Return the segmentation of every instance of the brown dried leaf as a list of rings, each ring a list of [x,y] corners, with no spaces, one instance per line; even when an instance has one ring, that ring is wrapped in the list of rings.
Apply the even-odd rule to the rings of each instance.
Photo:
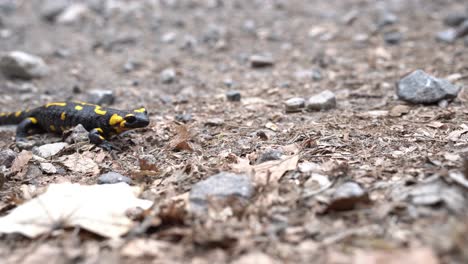
[[[31,160],[32,156],[32,152],[30,151],[23,150],[15,159],[11,167],[11,171],[14,172],[18,172],[24,169],[28,162]]]
[[[176,136],[169,142],[168,147],[169,149],[179,151],[187,150],[188,151],[193,151],[193,147],[192,147],[190,142],[189,141],[192,137],[192,136],[187,126],[181,125],[175,125],[174,128],[176,131]]]
[[[283,156],[281,160],[277,160],[269,161],[253,166],[254,172],[255,170],[255,175],[254,179],[257,184],[265,185],[269,183],[277,183],[281,178],[285,172],[296,169],[299,158],[298,154],[291,156]]]
[[[63,165],[73,172],[84,173],[93,175],[97,175],[99,172],[99,168],[97,163],[92,159],[88,157],[86,157],[86,153],[81,154],[77,153],[71,155],[65,156],[61,158]]]

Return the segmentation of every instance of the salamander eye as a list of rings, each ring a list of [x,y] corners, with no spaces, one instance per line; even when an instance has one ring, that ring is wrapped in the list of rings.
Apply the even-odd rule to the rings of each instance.
[[[132,123],[136,121],[138,119],[134,116],[132,115],[128,115],[130,116],[127,116],[124,118],[127,123]]]

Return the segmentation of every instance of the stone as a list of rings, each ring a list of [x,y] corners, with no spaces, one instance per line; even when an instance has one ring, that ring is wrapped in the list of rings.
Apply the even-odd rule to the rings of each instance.
[[[70,144],[81,142],[87,142],[89,139],[88,134],[90,133],[80,124],[79,124],[73,128],[65,133],[65,142],[69,143]]]
[[[175,81],[176,75],[175,69],[169,68],[164,70],[160,73],[160,78],[161,82],[165,84],[169,84]]]
[[[75,23],[79,21],[90,11],[86,4],[80,3],[75,3],[65,7],[67,8],[56,17],[56,22],[62,24],[71,24]]]
[[[397,84],[397,94],[399,99],[416,104],[433,104],[445,99],[448,100],[456,98],[460,90],[460,88],[443,79],[436,78],[428,74],[421,70],[417,70],[403,77]]]
[[[52,163],[48,163],[45,162],[41,163],[40,162],[40,167],[41,171],[47,174],[53,174],[57,173],[57,169]]]
[[[59,142],[57,143],[47,144],[37,147],[34,148],[32,153],[43,158],[48,158],[53,156],[60,152],[62,150],[70,144],[63,142]]]
[[[218,199],[222,200],[232,198],[237,198],[243,202],[247,202],[251,198],[254,193],[254,187],[249,176],[242,174],[237,174],[226,172],[221,172],[197,183],[191,189],[189,196],[190,208],[195,212],[206,212],[210,199]]]
[[[270,67],[274,65],[274,61],[271,55],[253,55],[248,59],[250,60],[250,64],[252,68],[257,68]]]
[[[262,153],[258,158],[256,162],[258,164],[268,161],[276,160],[280,160],[283,154],[283,151],[279,149],[269,149]]]
[[[396,24],[394,23],[398,22],[398,17],[394,14],[390,12],[386,11],[380,13],[378,18],[377,25],[378,28],[382,28],[386,26]]]
[[[4,166],[7,168],[11,167],[11,166],[13,162],[17,156],[17,153],[10,149],[5,149],[0,151],[0,166]]]
[[[35,78],[40,78],[45,76],[49,73],[49,68],[44,61],[40,57],[36,56],[20,51],[13,51],[3,55],[0,59],[0,71],[8,78],[19,78],[29,80]]]
[[[235,102],[239,102],[241,99],[241,95],[240,91],[235,90],[231,90],[227,92],[226,93],[226,97],[228,101]]]
[[[447,43],[451,44],[454,43],[457,37],[457,34],[455,29],[449,28],[451,29],[448,29],[443,31],[437,32],[436,36],[436,40]]]
[[[285,108],[286,112],[290,113],[293,112],[299,112],[303,109],[305,108],[305,100],[304,98],[296,97],[294,98],[288,99],[285,103]]]
[[[403,34],[399,32],[394,31],[392,32],[386,32],[383,37],[386,44],[392,45],[396,45],[400,43],[403,37]]]
[[[206,126],[222,126],[224,123],[224,119],[220,118],[213,118],[206,120],[205,123]]]
[[[178,114],[175,116],[175,120],[176,120],[180,122],[187,123],[191,121],[193,119],[192,114],[185,113],[183,114]]]
[[[459,12],[453,12],[446,15],[443,20],[444,24],[451,27],[456,27],[463,23],[466,20],[468,20],[468,15],[467,13]]]
[[[169,43],[173,43],[176,40],[177,34],[176,32],[168,32],[164,34],[163,35],[161,38],[161,42],[169,44]]]
[[[327,210],[333,210],[338,211],[351,210],[355,208],[358,204],[363,203],[369,203],[370,201],[367,191],[362,188],[358,183],[354,182],[346,182],[336,188],[331,198],[331,202],[328,206]]]
[[[112,90],[97,89],[93,89],[93,90],[88,91],[88,102],[93,104],[102,105],[110,105],[114,103],[115,98],[114,94]]]
[[[318,70],[299,70],[294,73],[295,78],[299,80],[309,80],[318,81],[322,79],[322,75],[320,71]]]
[[[70,3],[70,1],[68,0],[47,0],[42,3],[40,13],[43,18],[48,21],[54,21],[58,15],[64,11]]]
[[[114,184],[123,182],[129,184],[129,185],[132,184],[132,180],[128,177],[115,172],[109,172],[99,176],[98,179],[97,183],[100,184]]]
[[[456,37],[458,38],[462,38],[468,35],[468,19],[461,24],[461,25],[457,27],[456,32]]]
[[[307,109],[316,111],[325,110],[331,109],[336,107],[336,98],[334,93],[328,90],[327,90],[320,93],[309,98],[306,105]]]

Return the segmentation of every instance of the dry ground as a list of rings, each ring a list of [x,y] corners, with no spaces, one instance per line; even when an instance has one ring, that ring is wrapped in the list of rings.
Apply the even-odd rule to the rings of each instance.
[[[124,149],[112,155],[88,145],[73,145],[57,157],[78,153],[99,160],[99,172],[115,171],[133,178],[135,184],[145,189],[141,197],[155,201],[154,212],[158,220],[142,232],[124,239],[128,244],[117,244],[85,232],[61,231],[41,239],[26,239],[19,236],[3,235],[0,242],[0,257],[14,262],[27,253],[29,263],[46,258],[53,262],[102,263],[119,259],[124,263],[224,263],[241,259],[239,263],[261,262],[310,263],[373,263],[379,259],[390,260],[402,255],[410,263],[466,263],[468,196],[464,187],[450,179],[450,171],[461,169],[468,149],[468,135],[462,126],[468,122],[467,95],[463,89],[457,99],[444,108],[434,105],[410,105],[407,113],[390,115],[386,112],[403,103],[395,97],[395,84],[403,75],[416,69],[422,69],[435,76],[455,78],[454,83],[466,87],[468,83],[468,50],[461,39],[452,45],[436,42],[434,34],[445,27],[442,21],[445,14],[465,9],[463,1],[367,1],[363,0],[341,1],[271,1],[265,0],[243,1],[107,1],[119,4],[113,9],[97,8],[90,11],[80,20],[68,25],[46,22],[40,14],[41,1],[9,1],[17,6],[12,12],[2,11],[3,28],[10,31],[0,41],[0,51],[20,50],[41,56],[51,68],[51,73],[44,78],[31,81],[0,79],[0,110],[8,111],[58,100],[86,100],[88,89],[112,89],[117,97],[113,108],[129,109],[144,105],[150,111],[151,126],[113,140]],[[310,194],[306,182],[311,174],[298,169],[288,172],[277,182],[257,185],[255,195],[245,204],[232,211],[196,216],[184,212],[183,196],[196,183],[220,171],[234,171],[237,163],[248,158],[252,160],[266,150],[293,145],[298,147],[299,164],[310,162],[318,164],[334,185],[323,193]],[[100,173],[85,173],[64,169],[53,175],[44,174],[32,160],[21,175],[9,174],[0,191],[0,209],[3,214],[29,198],[24,194],[35,185],[37,193],[49,184],[69,181],[93,185]],[[345,181],[356,181],[369,193],[370,202],[348,211],[326,210],[334,189]],[[284,101],[295,96],[307,98],[327,88],[337,95],[337,108],[329,111],[289,113],[284,112]],[[250,67],[248,59],[251,54],[272,54],[274,66],[260,69]],[[0,148],[18,150],[14,144],[14,127],[0,129]],[[398,22],[382,29],[375,28],[381,9],[397,14]],[[392,30],[403,32],[400,45],[386,45],[382,33]],[[160,79],[160,72],[168,67],[176,70],[175,81],[166,85]],[[319,80],[299,78],[296,73],[302,70],[319,70],[322,76]],[[242,102],[227,102],[224,93],[230,89],[240,90]],[[141,173],[140,159],[150,159],[156,173]],[[52,135],[42,135],[35,138],[40,142],[61,141]],[[427,185],[434,187],[426,197],[418,197]],[[182,114],[190,114],[192,118],[185,123],[176,119]],[[138,65],[127,73],[123,66],[130,61]],[[177,150],[176,144],[187,140],[188,145]],[[164,40],[168,33],[176,34],[173,41]],[[178,204],[170,199],[182,196]],[[138,246],[142,240],[151,244]]]

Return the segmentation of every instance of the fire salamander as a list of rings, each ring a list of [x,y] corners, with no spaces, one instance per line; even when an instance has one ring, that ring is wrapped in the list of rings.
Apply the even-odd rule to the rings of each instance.
[[[89,132],[88,136],[91,143],[98,145],[105,149],[109,150],[113,147],[106,139],[110,137],[131,129],[140,128],[148,126],[149,122],[148,114],[145,108],[141,108],[130,111],[123,111],[110,108],[104,108],[98,105],[91,104],[80,102],[53,102],[31,110],[5,113],[0,113],[0,125],[14,124],[18,124],[16,134],[16,142],[25,142],[29,131],[33,129],[56,133],[60,133],[79,124],[83,125],[85,129]]]

